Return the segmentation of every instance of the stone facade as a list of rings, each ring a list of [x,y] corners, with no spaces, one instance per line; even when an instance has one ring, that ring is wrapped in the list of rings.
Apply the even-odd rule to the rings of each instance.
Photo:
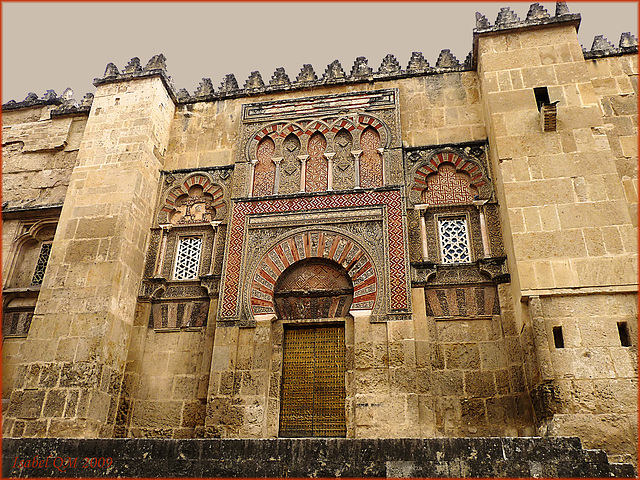
[[[478,13],[472,53],[462,64],[445,49],[433,67],[417,52],[404,70],[390,54],[376,72],[359,56],[348,75],[336,60],[320,77],[306,64],[294,82],[279,68],[268,83],[255,71],[241,89],[232,74],[217,89],[205,78],[193,95],[173,87],[161,54],[142,66],[136,57],[121,71],[111,63],[81,104],[52,92],[3,105],[3,434],[8,437],[275,438],[281,436],[345,436],[349,438],[578,436],[587,447],[605,449],[614,461],[637,462],[637,40],[624,33],[618,48],[597,36],[590,51],[582,50],[575,35],[581,18],[559,1],[554,16],[535,3],[523,22],[505,7],[493,25]]]

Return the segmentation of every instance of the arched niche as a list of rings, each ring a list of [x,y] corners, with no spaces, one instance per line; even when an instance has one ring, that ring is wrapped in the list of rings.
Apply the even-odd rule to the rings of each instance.
[[[414,204],[425,203],[432,205],[463,204],[471,204],[476,194],[479,199],[491,199],[492,191],[491,183],[483,166],[473,160],[464,157],[453,151],[441,151],[430,156],[428,160],[417,167],[413,176],[411,191],[411,200]]]
[[[41,220],[29,227],[27,231],[18,237],[15,241],[12,256],[13,256],[7,283],[7,287],[18,288],[23,288],[41,284],[48,259],[52,241],[53,241],[57,224],[57,220]],[[34,276],[39,265],[41,271],[34,284]],[[42,249],[45,244],[45,250]]]
[[[208,223],[212,221],[221,219],[225,216],[226,206],[224,200],[224,190],[220,185],[216,184],[206,175],[198,173],[186,178],[168,192],[158,215],[158,221],[160,225],[166,224],[181,225],[197,223]]]
[[[275,314],[274,297],[275,287],[283,273],[291,266],[303,260],[315,259],[332,262],[340,266],[349,277],[353,288],[353,296],[350,311],[359,310],[372,311],[375,307],[379,289],[378,276],[372,258],[363,248],[350,238],[337,232],[320,230],[320,231],[299,232],[280,241],[266,252],[257,262],[249,288],[249,306],[252,315]]]
[[[296,262],[285,269],[279,277],[274,287],[274,305],[278,319],[287,319],[285,320],[346,317],[352,304],[354,291],[352,281],[346,269],[335,261],[323,258],[310,258]]]

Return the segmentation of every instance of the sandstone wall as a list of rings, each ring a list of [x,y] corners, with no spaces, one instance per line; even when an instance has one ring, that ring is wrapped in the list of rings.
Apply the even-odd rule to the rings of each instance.
[[[85,116],[59,116],[51,118],[49,113],[54,107],[48,106],[3,113],[3,208],[31,208],[63,203],[65,198],[72,170],[75,166],[79,148],[87,120]]]
[[[505,241],[513,283],[513,297],[523,307],[516,309],[518,330],[530,328],[542,376],[529,376],[540,431],[558,435],[579,431],[587,445],[608,448],[610,454],[626,455],[636,451],[632,441],[610,438],[617,435],[603,422],[603,416],[626,432],[636,431],[635,382],[631,367],[636,361],[635,347],[623,347],[617,331],[617,321],[627,321],[630,329],[634,330],[632,299],[637,277],[634,176],[633,159],[637,131],[632,117],[636,102],[626,98],[634,94],[634,59],[623,57],[585,61],[573,25],[515,31],[507,36],[479,36],[478,41],[478,66],[484,110],[489,127],[489,140],[493,145],[492,162],[497,179]],[[557,101],[557,131],[543,133],[533,87],[547,87],[550,101]],[[583,392],[614,388],[619,392],[619,406],[594,406],[583,400]],[[553,326],[563,326],[566,345],[562,350],[554,340]],[[541,314],[535,309],[533,297],[541,300]],[[602,78],[610,71],[611,78]]]
[[[174,112],[174,105],[160,79],[153,77],[122,84],[110,84],[98,88],[78,154],[77,165],[73,171],[39,299],[23,352],[23,360],[4,423],[4,434],[18,436],[111,436],[128,347],[129,337],[151,224],[151,213],[156,203],[159,174],[168,138],[168,127]]]

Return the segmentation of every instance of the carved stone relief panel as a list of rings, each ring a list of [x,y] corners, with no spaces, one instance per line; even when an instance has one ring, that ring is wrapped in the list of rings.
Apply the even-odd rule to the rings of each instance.
[[[150,326],[155,329],[169,329],[192,328],[203,327],[206,323],[209,306],[209,298],[198,301],[174,301],[154,302],[151,311]]]
[[[492,285],[485,285],[483,286],[464,286],[448,288],[428,288],[425,290],[426,302],[426,312],[428,316],[443,317],[472,317],[498,315],[500,314],[500,306],[496,286]]]
[[[305,168],[305,191],[310,192],[319,192],[327,190],[327,162],[324,154],[327,148],[327,141],[323,134],[319,132],[315,132],[309,139],[307,147],[308,157]]]
[[[291,132],[285,139],[283,143],[282,159],[280,171],[280,175],[279,194],[290,194],[299,192],[301,184],[300,178],[301,172],[299,156],[300,154],[301,144],[299,138]]]
[[[289,194],[305,191],[343,190],[358,187],[368,188],[399,183],[395,177],[392,183],[383,165],[399,163],[386,170],[396,172],[402,169],[401,156],[393,154],[401,152],[396,90],[382,90],[371,92],[362,92],[276,101],[244,105],[240,137],[241,143],[236,160],[235,181],[233,198],[251,196],[247,187],[255,177],[253,171],[261,165],[257,160],[258,146],[267,138],[273,140],[275,145],[274,162],[281,161],[272,192],[279,194]],[[358,161],[362,161],[361,169],[356,166]],[[299,178],[304,168],[305,178]],[[360,171],[359,178],[355,178],[356,171]]]
[[[369,126],[365,128],[360,137],[360,147],[362,151],[360,159],[360,186],[363,188],[378,187],[383,185],[383,167],[382,155],[379,150],[380,146],[380,136],[377,130]]]
[[[162,196],[157,221],[159,225],[165,224],[184,225],[206,223],[216,220],[221,221],[226,215],[225,182],[220,182],[220,174],[212,175],[208,172],[196,172],[189,174],[169,174],[165,176],[165,191]]]
[[[335,156],[333,160],[333,190],[342,190],[352,188],[355,183],[354,170],[353,148],[353,142],[352,135],[344,128],[342,128],[336,133],[334,142]]]

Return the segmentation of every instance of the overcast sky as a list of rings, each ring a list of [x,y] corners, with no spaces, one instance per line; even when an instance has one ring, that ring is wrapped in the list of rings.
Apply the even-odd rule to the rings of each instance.
[[[145,3],[121,2],[112,3],[2,2],[2,104],[11,99],[22,101],[30,91],[42,96],[47,89],[54,89],[59,95],[69,86],[79,101],[86,92],[94,92],[93,79],[103,75],[107,63],[113,62],[122,70],[131,57],[139,57],[143,66],[154,54],[163,53],[167,59],[167,66],[177,88],[185,88],[193,94],[203,76],[211,78],[217,91],[225,74],[234,73],[241,88],[251,72],[258,69],[267,85],[276,67],[284,67],[291,80],[295,80],[303,64],[311,63],[320,78],[329,63],[338,58],[348,75],[357,56],[366,56],[375,72],[387,53],[394,54],[404,70],[413,51],[421,51],[433,67],[442,49],[449,49],[462,62],[472,47],[472,30],[475,25],[475,12],[480,10],[493,24],[501,6],[510,6],[521,19],[525,19],[530,2],[249,2]],[[637,2],[568,2],[570,12],[582,14],[579,41],[589,49],[595,35],[602,34],[617,47],[621,32],[631,31],[637,38]],[[541,2],[552,16],[555,11],[555,2]]]

